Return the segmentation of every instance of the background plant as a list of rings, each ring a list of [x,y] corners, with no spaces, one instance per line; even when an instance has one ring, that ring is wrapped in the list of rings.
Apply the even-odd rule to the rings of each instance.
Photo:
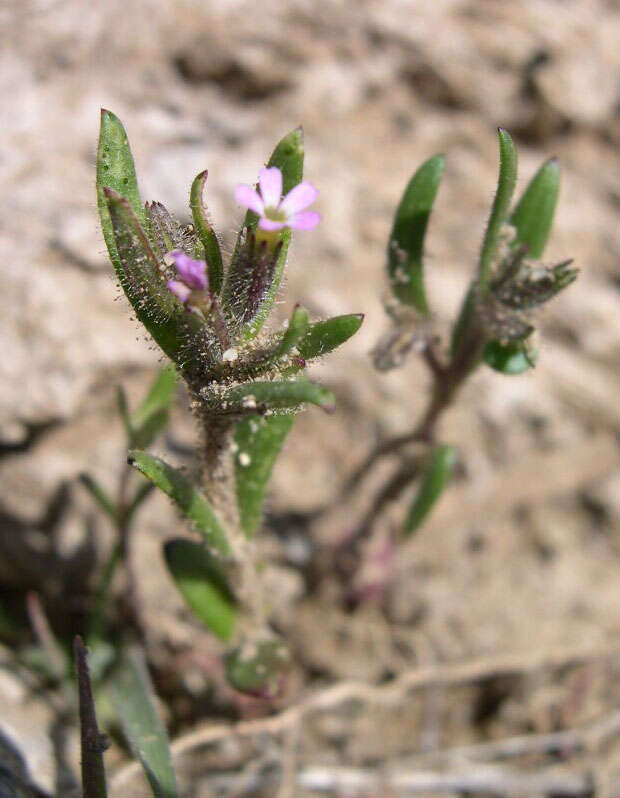
[[[435,328],[424,280],[424,249],[427,226],[445,166],[444,156],[438,154],[422,164],[408,183],[395,214],[387,249],[387,271],[392,298],[386,308],[393,326],[373,352],[375,368],[385,371],[403,366],[408,356],[416,352],[422,355],[432,378],[427,406],[413,430],[379,442],[349,480],[344,493],[360,489],[361,482],[384,458],[395,455],[401,460],[390,478],[379,490],[370,509],[354,536],[344,543],[348,549],[368,535],[383,508],[418,483],[401,528],[404,538],[420,529],[448,483],[458,458],[455,446],[437,440],[437,426],[443,412],[456,400],[461,387],[482,364],[506,376],[520,375],[534,367],[538,356],[535,312],[575,280],[577,272],[569,259],[552,265],[540,260],[551,232],[560,186],[560,168],[554,157],[540,167],[513,208],[512,200],[517,178],[517,153],[509,133],[500,128],[498,132],[500,157],[498,185],[473,276],[452,329],[449,347],[443,347]]]

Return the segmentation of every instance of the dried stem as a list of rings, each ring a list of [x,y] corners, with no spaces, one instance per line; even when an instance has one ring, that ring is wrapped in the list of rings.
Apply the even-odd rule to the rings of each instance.
[[[219,723],[202,726],[176,739],[171,745],[171,754],[176,757],[200,747],[233,738],[248,737],[263,734],[279,735],[296,726],[312,714],[336,709],[346,703],[356,701],[369,706],[386,707],[399,707],[411,692],[436,687],[450,688],[507,675],[523,675],[545,669],[564,668],[598,660],[609,660],[618,656],[618,648],[582,648],[569,647],[550,650],[486,657],[477,660],[435,665],[405,671],[389,682],[379,685],[351,681],[338,683],[327,689],[313,693],[299,703],[269,717],[228,724]],[[589,751],[618,733],[620,726],[616,717],[612,716],[591,733],[587,728],[583,733]],[[132,763],[117,773],[113,781],[114,788],[120,791],[140,770],[138,763]]]
[[[350,495],[380,460],[400,452],[407,447],[415,443],[430,445],[435,439],[436,426],[442,414],[452,403],[458,391],[480,361],[485,340],[484,334],[475,323],[470,323],[468,329],[463,336],[457,353],[450,364],[444,365],[438,357],[434,342],[428,342],[423,354],[433,379],[432,389],[427,406],[417,426],[410,432],[389,438],[377,444],[360,466],[356,469],[346,482],[342,492],[344,496]]]
[[[108,745],[106,736],[100,733],[97,722],[87,659],[87,652],[80,636],[76,636],[74,646],[79,698],[79,711],[81,735],[81,758],[83,794],[84,798],[106,798],[107,793],[103,754]]]

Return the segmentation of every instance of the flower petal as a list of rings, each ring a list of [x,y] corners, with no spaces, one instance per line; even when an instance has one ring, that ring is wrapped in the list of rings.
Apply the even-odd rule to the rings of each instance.
[[[282,193],[282,173],[280,169],[275,166],[270,168],[262,168],[259,173],[259,183],[260,191],[264,204],[265,208],[277,208],[280,202]]]
[[[205,290],[208,283],[206,273],[206,262],[199,260],[195,260],[179,249],[169,253],[174,263],[179,278],[191,289]]]
[[[189,298],[192,292],[193,291],[182,282],[174,280],[169,280],[166,284],[169,291],[177,297],[181,302],[185,304]]]
[[[238,184],[235,190],[235,198],[238,204],[245,206],[260,216],[264,214],[265,207],[263,201],[260,196],[254,188],[246,184]]]
[[[282,201],[280,205],[280,210],[290,216],[304,210],[312,204],[316,199],[318,195],[318,191],[311,183],[303,182],[294,187],[286,196]]]
[[[288,221],[276,221],[269,219],[265,217],[261,217],[257,226],[261,229],[271,231],[275,231],[280,230],[288,226]]]
[[[318,225],[322,217],[320,213],[310,211],[294,214],[288,221],[288,226],[294,229],[307,230],[312,230]]]

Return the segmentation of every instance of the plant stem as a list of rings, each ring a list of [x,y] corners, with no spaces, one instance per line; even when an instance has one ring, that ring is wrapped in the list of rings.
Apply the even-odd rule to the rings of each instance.
[[[458,351],[449,365],[443,365],[434,350],[427,346],[424,355],[434,381],[427,406],[419,422],[413,430],[407,433],[389,438],[379,443],[348,479],[338,500],[339,504],[343,497],[351,494],[379,461],[391,455],[399,454],[402,450],[415,443],[428,446],[434,442],[436,426],[442,414],[452,403],[458,391],[480,362],[485,341],[484,335],[475,320],[475,310],[470,315],[467,327],[463,332]],[[354,539],[365,537],[371,526],[370,521],[374,520],[385,501],[381,498],[386,491],[391,496],[391,485],[394,480],[400,487],[400,492],[405,486],[399,476],[409,471],[406,464],[379,492],[373,504],[373,509]]]
[[[234,473],[233,440],[235,424],[230,418],[218,418],[203,416],[201,422],[203,437],[201,457],[201,463],[202,480],[205,493],[216,514],[228,530],[239,530],[239,521],[234,490],[235,482]]]
[[[201,422],[203,433],[202,460],[202,480],[205,493],[216,514],[225,527],[234,559],[235,581],[238,585],[235,592],[247,609],[251,617],[253,630],[260,630],[266,625],[265,604],[261,577],[257,571],[251,543],[241,529],[235,487],[233,440],[235,431],[236,420],[229,417],[219,418],[203,416]]]

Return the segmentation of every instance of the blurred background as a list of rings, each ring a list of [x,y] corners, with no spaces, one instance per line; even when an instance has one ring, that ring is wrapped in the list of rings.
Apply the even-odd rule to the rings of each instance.
[[[120,297],[99,231],[94,192],[94,168],[100,106],[122,118],[132,145],[143,198],[159,200],[188,222],[187,194],[193,176],[208,167],[207,202],[227,252],[243,214],[232,198],[237,182],[252,183],[278,138],[301,123],[306,135],[306,177],[320,189],[321,227],[296,238],[279,312],[284,319],[298,300],[319,317],[362,310],[367,316],[361,332],[313,372],[337,394],[338,410],[332,418],[313,410],[301,414],[275,471],[264,540],[273,554],[279,625],[292,642],[299,667],[285,702],[292,703],[309,687],[351,678],[373,683],[414,667],[517,654],[544,658],[568,651],[562,667],[539,667],[459,687],[423,690],[394,708],[338,707],[302,729],[297,746],[298,767],[332,764],[363,768],[500,736],[548,732],[598,722],[618,707],[620,606],[620,371],[620,3],[614,0],[431,0],[281,1],[5,0],[0,5],[0,178],[0,253],[4,301],[0,322],[0,659],[0,731],[18,745],[40,787],[60,795],[59,761],[77,762],[76,736],[68,731],[62,758],[53,733],[56,711],[10,663],[14,652],[31,643],[25,596],[35,591],[57,636],[66,642],[79,630],[92,573],[111,546],[112,534],[76,481],[82,470],[112,484],[123,461],[123,434],[116,410],[116,386],[123,384],[131,397],[140,397],[161,363]],[[557,155],[564,173],[557,220],[546,255],[550,261],[574,257],[581,277],[544,312],[539,365],[525,376],[506,378],[481,368],[441,423],[441,438],[459,447],[462,463],[458,479],[422,531],[399,555],[389,596],[349,611],[334,600],[334,585],[313,591],[295,563],[314,545],[342,536],[351,507],[313,523],[312,511],[335,499],[345,477],[380,437],[407,431],[424,405],[429,380],[416,358],[389,375],[375,372],[368,353],[386,329],[384,253],[394,209],[411,174],[430,154],[446,153],[447,166],[427,238],[428,293],[439,330],[447,334],[474,266],[497,178],[497,125],[509,129],[519,149],[521,189],[545,158]],[[233,706],[211,669],[216,644],[187,615],[161,561],[161,542],[182,528],[166,501],[153,496],[139,518],[131,550],[155,678],[174,734],[217,715],[229,718],[262,709]],[[279,765],[286,740],[236,742],[180,764],[187,795],[276,795],[276,786],[245,791],[234,778],[266,757]],[[620,745],[606,743],[573,757],[570,768],[594,772],[599,795],[619,795]],[[154,450],[185,463],[192,451],[194,429],[181,394],[169,431]],[[208,780],[216,768],[230,772],[223,793]],[[387,531],[403,514],[398,503],[380,521]],[[111,770],[125,757],[116,744],[108,756]],[[140,795],[139,778],[114,795]]]

